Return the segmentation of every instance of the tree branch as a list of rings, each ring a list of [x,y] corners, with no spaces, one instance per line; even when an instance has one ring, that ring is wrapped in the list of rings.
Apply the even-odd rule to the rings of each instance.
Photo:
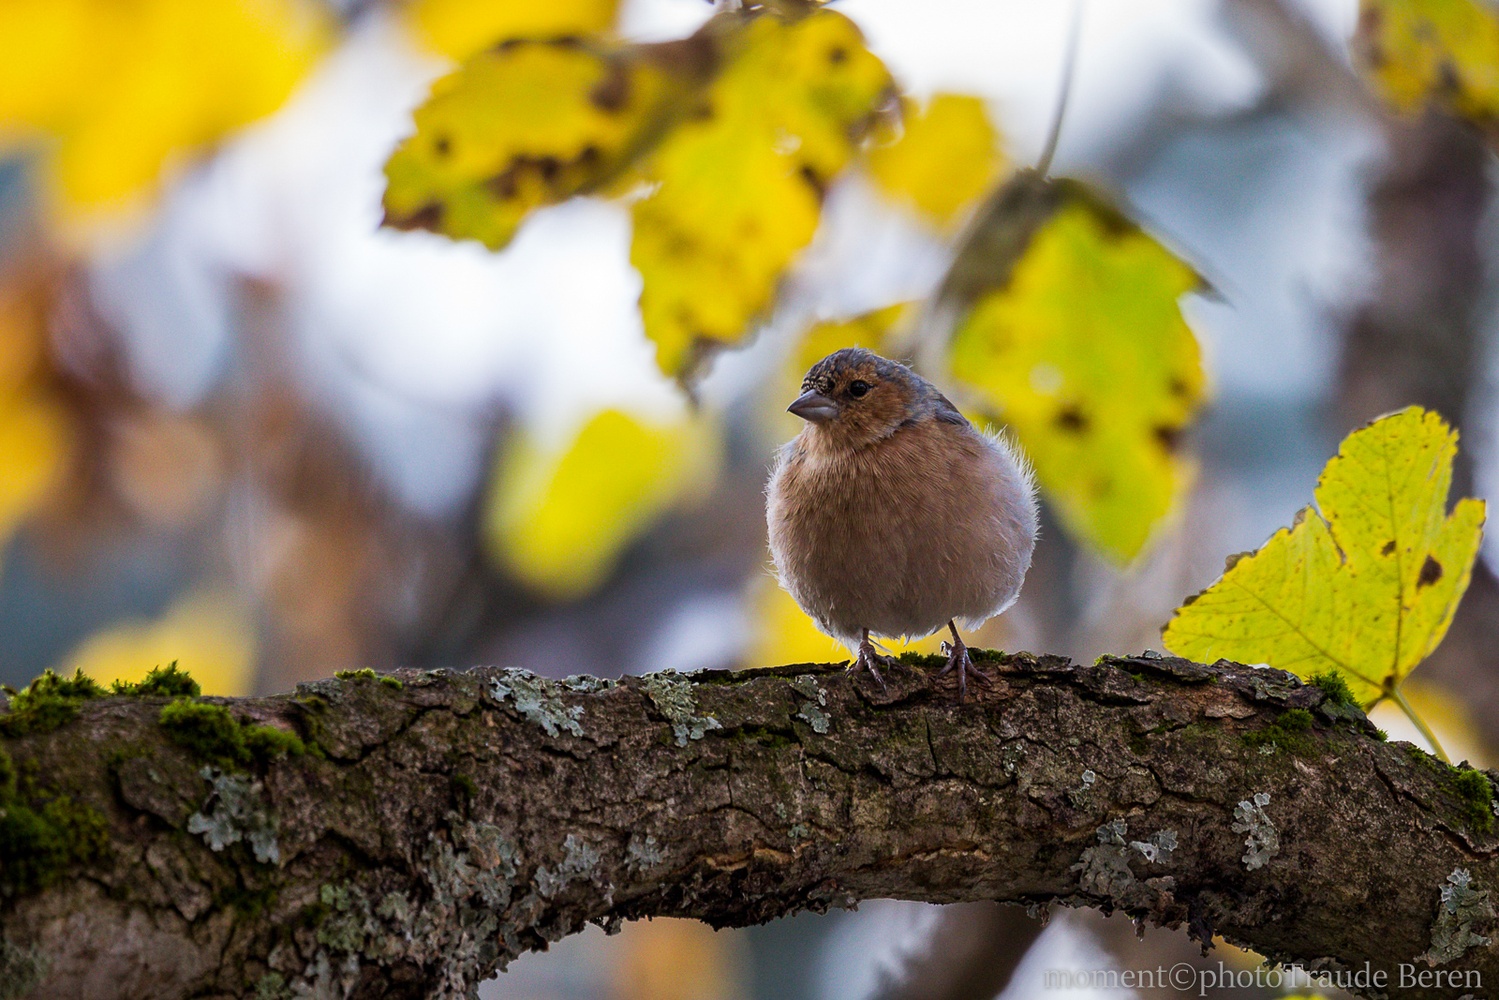
[[[1105,660],[1091,667],[1025,654],[989,658],[995,684],[961,707],[925,664],[893,668],[887,690],[830,665],[560,682],[499,669],[348,677],[302,685],[290,696],[187,701],[121,696],[83,700],[73,721],[3,741],[19,775],[0,821],[52,816],[53,841],[6,836],[0,869],[0,997],[461,996],[511,958],[595,922],[675,915],[732,927],[879,897],[1098,907],[1242,944],[1284,962],[1385,971],[1390,996],[1451,996],[1452,989],[1395,989],[1401,961],[1431,973],[1471,970],[1499,984],[1496,950],[1478,942],[1494,919],[1485,890],[1499,883],[1490,775],[1445,766],[1408,744],[1383,742],[1361,713],[1279,671],[1151,657]],[[309,752],[289,755],[259,725],[299,734]],[[238,722],[224,729],[205,711],[181,706],[226,706]],[[1459,868],[1472,875],[1465,889],[1448,879]]]

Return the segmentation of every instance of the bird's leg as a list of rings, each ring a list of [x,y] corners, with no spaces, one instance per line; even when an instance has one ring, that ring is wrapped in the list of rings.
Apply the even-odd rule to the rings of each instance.
[[[847,669],[850,674],[861,669],[867,669],[884,690],[886,686],[876,664],[880,662],[888,662],[887,658],[879,655],[870,639],[868,628],[862,630],[862,639],[859,645],[856,658]]]
[[[966,700],[967,676],[970,672],[987,683],[991,683],[992,679],[974,665],[966,645],[960,638],[954,623],[951,619],[949,625],[953,641],[942,643],[943,651],[950,655],[946,666],[937,676],[942,677],[956,668],[958,672],[959,702],[961,704]]]

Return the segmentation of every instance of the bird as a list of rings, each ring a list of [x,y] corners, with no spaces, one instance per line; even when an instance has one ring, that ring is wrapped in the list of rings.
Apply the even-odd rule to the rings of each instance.
[[[979,431],[935,385],[905,365],[857,346],[836,350],[809,368],[789,411],[807,422],[775,455],[766,488],[769,547],[778,580],[819,628],[856,653],[847,670],[867,669],[884,688],[878,665],[890,663],[876,648],[870,637],[924,637],[947,627],[952,640],[943,644],[949,660],[938,676],[957,670],[959,703],[966,698],[969,672],[983,679],[958,631],[958,622],[970,629],[1007,609],[1016,599],[1031,561],[1039,527],[1034,476],[1029,463],[1005,437]]]

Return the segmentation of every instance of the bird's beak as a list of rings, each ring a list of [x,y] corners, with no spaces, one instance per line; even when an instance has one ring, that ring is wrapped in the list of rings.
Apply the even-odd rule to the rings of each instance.
[[[788,407],[787,411],[813,423],[822,423],[834,418],[838,411],[837,405],[832,399],[813,390],[807,390]]]

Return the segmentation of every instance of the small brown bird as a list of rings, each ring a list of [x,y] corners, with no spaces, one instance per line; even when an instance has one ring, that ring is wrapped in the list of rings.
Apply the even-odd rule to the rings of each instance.
[[[979,432],[936,387],[906,367],[861,348],[843,348],[811,367],[789,411],[808,421],[800,433],[778,451],[768,486],[767,518],[771,553],[782,584],[821,630],[858,652],[849,670],[868,669],[883,686],[877,663],[883,662],[869,636],[921,637],[947,626],[953,634],[945,673],[957,669],[960,701],[966,696],[968,672],[977,673],[955,622],[971,628],[1011,606],[1032,559],[1038,523],[1032,475],[1026,462],[1002,439]]]

